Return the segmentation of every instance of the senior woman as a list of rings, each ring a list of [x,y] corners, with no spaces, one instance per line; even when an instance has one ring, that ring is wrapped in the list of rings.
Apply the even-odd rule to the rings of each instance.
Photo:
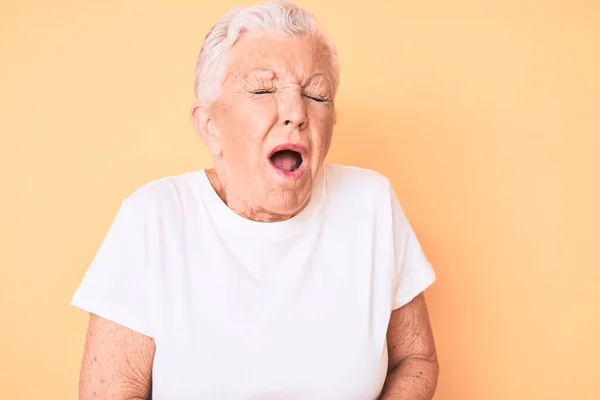
[[[91,313],[80,379],[80,399],[430,399],[434,394],[438,371],[436,352],[423,292],[436,278],[386,177],[362,168],[323,164],[331,142],[335,116],[335,97],[338,84],[338,63],[335,48],[320,31],[311,13],[288,2],[258,4],[229,12],[208,32],[195,70],[197,100],[191,111],[194,128],[214,157],[214,168],[163,178],[140,187],[123,201],[115,220],[73,298],[72,305]]]

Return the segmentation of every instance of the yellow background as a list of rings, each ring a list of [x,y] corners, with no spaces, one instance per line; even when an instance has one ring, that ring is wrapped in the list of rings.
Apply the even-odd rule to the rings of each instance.
[[[339,48],[342,72],[338,104],[340,116],[329,161],[377,169],[390,177],[439,278],[427,295],[442,369],[436,399],[600,399],[600,232],[600,1],[383,1],[301,1],[316,13]],[[248,2],[191,0],[81,1],[5,0],[0,3],[0,298],[0,387],[2,399],[75,399],[87,317],[69,306],[70,299],[107,230],[121,200],[135,188],[152,179],[209,166],[210,158],[192,131],[189,119],[195,58],[207,30],[228,8]]]

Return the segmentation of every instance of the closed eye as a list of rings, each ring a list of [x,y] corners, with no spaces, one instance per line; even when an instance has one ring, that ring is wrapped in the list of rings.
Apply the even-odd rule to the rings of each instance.
[[[273,90],[269,89],[259,89],[261,90],[256,90],[252,91],[253,94],[257,94],[257,95],[273,93]]]
[[[305,94],[305,98],[306,97],[314,101],[319,102],[326,102],[329,100],[326,98]]]

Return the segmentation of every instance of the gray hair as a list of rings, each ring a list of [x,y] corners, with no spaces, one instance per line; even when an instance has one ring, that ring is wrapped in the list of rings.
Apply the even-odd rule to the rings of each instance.
[[[264,31],[272,33],[280,33],[292,36],[306,36],[314,38],[322,43],[329,54],[333,83],[333,92],[336,93],[339,81],[339,63],[336,48],[319,28],[316,18],[310,11],[286,1],[277,1],[260,3],[247,7],[233,9],[225,15],[214,25],[205,38],[204,44],[199,54],[195,70],[195,77],[194,88],[196,97],[201,105],[208,107],[217,99],[226,70],[226,57],[228,51],[244,33],[252,31]]]

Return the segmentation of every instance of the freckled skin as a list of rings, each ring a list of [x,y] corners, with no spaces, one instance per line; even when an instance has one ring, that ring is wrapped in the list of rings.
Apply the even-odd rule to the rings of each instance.
[[[309,38],[293,38],[252,33],[244,35],[230,53],[228,70],[220,97],[210,111],[195,105],[192,109],[192,119],[196,130],[215,158],[215,169],[209,171],[209,178],[219,195],[231,209],[248,218],[259,221],[275,221],[290,218],[306,207],[312,189],[330,146],[334,121],[334,96],[327,55],[320,44]],[[90,318],[80,377],[80,400],[101,399],[139,400],[151,398],[152,370],[155,348],[154,339],[92,314]],[[437,383],[438,367],[434,343],[423,295],[419,295],[411,302],[392,313],[387,335],[390,368],[380,399],[431,399]],[[299,181],[288,181],[274,173],[266,157],[274,146],[288,142],[303,144],[308,150],[307,171]],[[252,93],[266,89],[272,92],[259,94]],[[233,385],[237,377],[231,376]]]
[[[112,322],[92,314],[90,320],[82,364],[79,388],[79,400],[100,399],[144,400],[150,398],[152,365],[155,347],[153,339]]]
[[[433,335],[431,328],[424,295],[420,294],[407,304],[393,312],[390,321],[387,334],[389,357],[389,369],[380,400],[403,399],[432,399],[436,388],[439,369]]]

